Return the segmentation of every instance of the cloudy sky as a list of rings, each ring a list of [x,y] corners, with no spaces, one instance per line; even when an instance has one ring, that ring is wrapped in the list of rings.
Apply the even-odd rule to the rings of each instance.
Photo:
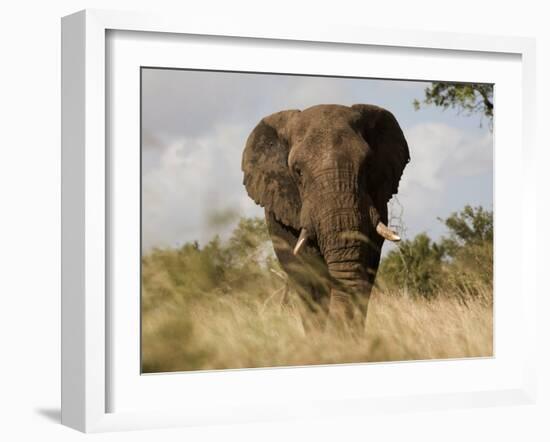
[[[492,135],[487,122],[478,115],[470,116],[458,115],[456,110],[442,110],[433,106],[414,111],[412,100],[422,98],[424,89],[429,83],[408,81],[334,78],[153,69],[142,70],[142,245],[145,251],[153,247],[177,246],[196,239],[203,244],[216,234],[227,236],[234,226],[234,215],[249,216],[263,216],[263,211],[248,197],[242,184],[241,155],[248,135],[262,117],[284,109],[302,109],[318,104],[333,103],[347,105],[362,103],[375,104],[386,108],[394,114],[402,128],[409,145],[412,160],[405,169],[397,198],[390,203],[391,212],[400,218],[400,226],[406,239],[425,231],[435,239],[446,231],[436,217],[444,217],[468,204],[479,205],[492,209],[492,188],[493,176]],[[385,244],[386,251],[394,245]]]

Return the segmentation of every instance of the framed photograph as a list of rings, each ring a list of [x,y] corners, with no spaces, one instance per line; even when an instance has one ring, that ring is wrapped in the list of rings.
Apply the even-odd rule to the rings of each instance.
[[[62,18],[62,423],[85,432],[342,415],[364,415],[376,412],[531,403],[534,399],[535,269],[527,263],[534,246],[528,239],[536,194],[533,175],[534,42],[530,39],[330,27],[255,26],[249,23],[214,24],[195,20],[106,11],[84,11]],[[522,173],[522,188],[508,177]]]

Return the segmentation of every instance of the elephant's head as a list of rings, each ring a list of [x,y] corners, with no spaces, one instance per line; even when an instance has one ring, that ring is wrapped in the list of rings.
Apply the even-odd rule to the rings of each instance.
[[[395,118],[389,111],[373,105],[320,105],[303,110],[289,110],[276,113],[262,119],[249,136],[243,155],[242,167],[244,174],[244,182],[249,196],[291,231],[301,232],[294,245],[294,252],[298,254],[303,243],[308,242],[318,247],[331,275],[343,288],[369,292],[377,270],[383,238],[399,241],[398,236],[387,227],[387,202],[397,191],[402,172],[409,159],[407,142]]]

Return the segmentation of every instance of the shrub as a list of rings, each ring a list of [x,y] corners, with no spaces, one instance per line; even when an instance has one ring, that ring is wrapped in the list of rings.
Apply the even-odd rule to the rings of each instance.
[[[448,233],[436,242],[432,240],[424,233],[417,235],[414,239],[402,241],[397,249],[392,251],[382,260],[377,281],[381,286],[406,293],[430,298],[442,293],[458,297],[463,302],[478,296],[488,302],[492,302],[493,260],[493,213],[480,207],[465,206],[462,211],[452,213],[446,220],[439,219],[447,226]]]

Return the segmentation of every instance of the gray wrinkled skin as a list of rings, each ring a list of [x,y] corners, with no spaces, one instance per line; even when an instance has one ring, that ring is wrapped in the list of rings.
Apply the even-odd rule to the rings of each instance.
[[[396,193],[403,170],[410,158],[406,140],[394,116],[386,110],[372,105],[319,105],[303,110],[289,110],[276,113],[262,119],[248,138],[242,160],[245,187],[250,197],[265,209],[266,220],[276,254],[290,281],[313,312],[329,313],[329,317],[340,323],[364,325],[369,298],[378,267],[383,239],[375,231],[377,220],[387,223],[387,202]],[[308,239],[297,257],[291,253],[303,228],[308,231]]]

